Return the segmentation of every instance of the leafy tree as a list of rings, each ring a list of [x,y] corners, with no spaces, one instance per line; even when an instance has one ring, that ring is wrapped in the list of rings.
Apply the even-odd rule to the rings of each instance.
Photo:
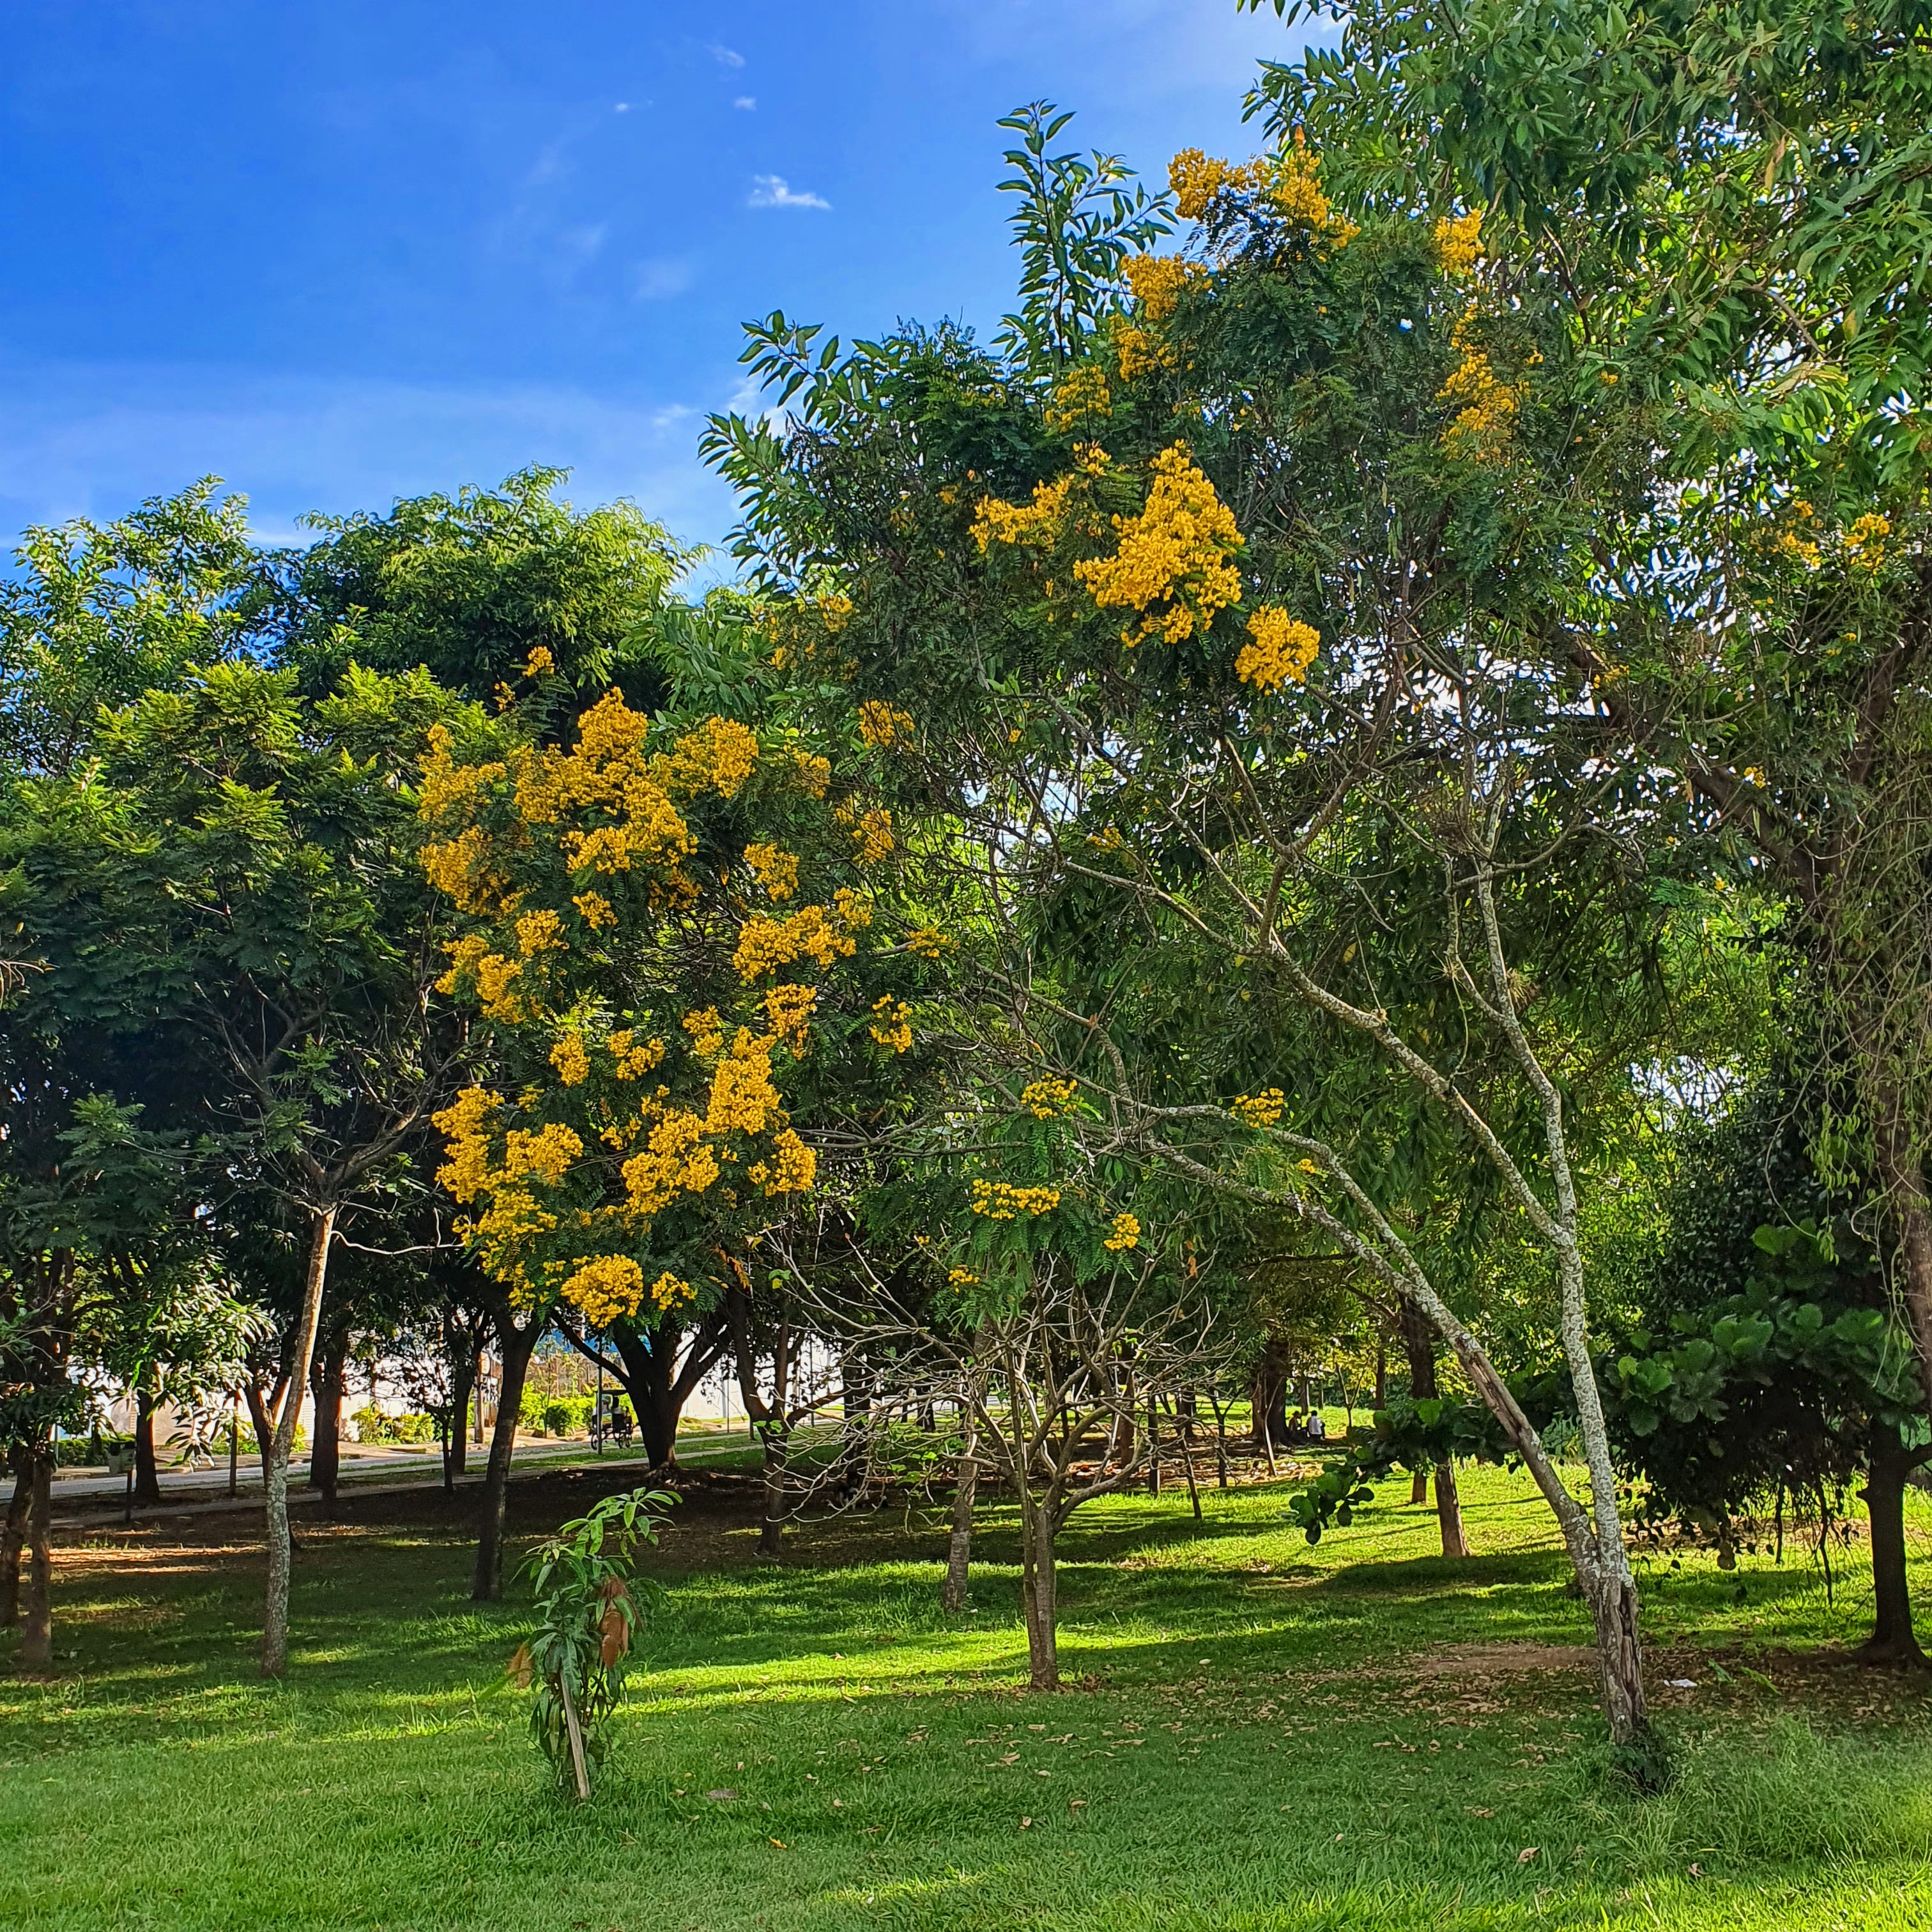
[[[351,664],[393,674],[426,668],[443,687],[489,702],[519,680],[530,652],[541,646],[571,688],[591,692],[617,682],[647,709],[662,701],[664,680],[650,657],[650,628],[669,585],[692,558],[632,506],[622,502],[580,512],[556,496],[566,472],[534,466],[514,474],[499,487],[399,500],[386,516],[368,512],[310,520],[322,539],[282,559],[272,613],[278,652],[314,698],[332,693]]]
[[[118,988],[114,1028],[131,1039],[151,1028],[184,1042],[209,1190],[258,1191],[282,1202],[302,1222],[307,1258],[272,1412],[256,1420],[263,1432],[269,1565],[263,1668],[277,1676],[286,1667],[289,1547],[285,1486],[296,1414],[322,1313],[329,1257],[339,1223],[410,1184],[404,1162],[448,1086],[464,1048],[463,1030],[430,997],[442,963],[435,902],[422,884],[412,778],[432,724],[464,726],[465,714],[422,673],[396,679],[351,673],[340,696],[310,704],[295,694],[292,676],[239,662],[198,671],[177,692],[148,692],[100,727],[98,770],[26,786],[5,903],[28,934],[50,999],[84,1010],[90,988],[106,980]]]

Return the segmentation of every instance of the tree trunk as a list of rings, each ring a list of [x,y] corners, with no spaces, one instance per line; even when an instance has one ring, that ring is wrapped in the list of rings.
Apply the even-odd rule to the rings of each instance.
[[[19,1621],[21,1564],[33,1486],[31,1459],[24,1449],[16,1449],[12,1460],[16,1480],[3,1529],[0,1531],[0,1628],[13,1628]]]
[[[53,1461],[51,1450],[44,1445],[31,1454],[30,1486],[27,1520],[28,1576],[20,1657],[22,1669],[32,1672],[50,1672],[53,1663],[51,1611],[50,1498]]]
[[[1409,1369],[1412,1399],[1417,1402],[1438,1400],[1433,1325],[1420,1310],[1406,1300],[1402,1306],[1401,1329]],[[1468,1553],[1453,1465],[1443,1462],[1435,1466],[1436,1492],[1442,1553],[1445,1557],[1461,1558]],[[1426,1502],[1428,1491],[1428,1472],[1418,1468],[1414,1474],[1411,1502],[1415,1505]]]
[[[1460,1499],[1453,1462],[1445,1462],[1437,1465],[1435,1473],[1436,1501],[1443,1556],[1460,1558],[1469,1554],[1460,1505]]]
[[[466,1473],[470,1408],[478,1378],[477,1358],[474,1351],[465,1351],[454,1356],[452,1363],[452,1390],[448,1425],[442,1447],[445,1492],[453,1492],[457,1480]]]
[[[332,1204],[314,1214],[307,1277],[293,1341],[283,1408],[265,1454],[266,1523],[268,1572],[262,1663],[263,1676],[280,1678],[286,1670],[290,1589],[292,1554],[287,1510],[287,1475],[303,1391],[307,1385],[320,1318],[329,1253],[338,1207]]]
[[[497,1600],[502,1596],[503,1547],[507,1511],[507,1490],[517,1433],[520,1398],[537,1335],[519,1330],[507,1307],[496,1323],[502,1370],[496,1421],[491,1436],[480,1516],[478,1548],[472,1588],[473,1600]]]
[[[155,1399],[152,1390],[144,1386],[136,1391],[136,1413],[134,1434],[134,1501],[144,1505],[158,1505],[161,1500],[154,1439]]]
[[[948,1614],[958,1614],[964,1606],[967,1590],[978,1470],[975,1454],[977,1437],[977,1412],[974,1405],[965,1404],[962,1419],[962,1446],[958,1467],[946,1572],[942,1590],[942,1607]]]
[[[308,1486],[320,1491],[327,1505],[332,1508],[337,1498],[340,1464],[340,1418],[347,1357],[347,1337],[345,1333],[332,1340],[322,1354],[318,1373],[314,1377],[314,1419]]]
[[[1858,1654],[1867,1662],[1924,1666],[1928,1661],[1915,1636],[1908,1586],[1904,1516],[1904,1491],[1913,1460],[1893,1430],[1873,1426],[1867,1482],[1863,1492],[1868,1514],[1875,1598],[1874,1629]]]
[[[1054,1528],[1050,1510],[1046,1504],[1036,1504],[1022,1489],[1021,1505],[1023,1528],[1023,1590],[1029,1647],[1030,1688],[1035,1691],[1057,1691],[1060,1685],[1057,1646],[1057,1586]]]
[[[623,1387],[632,1402],[640,1442],[652,1469],[668,1468],[675,1463],[676,1438],[684,1400],[676,1387],[675,1362],[681,1327],[666,1322],[653,1329],[638,1330],[626,1324],[614,1324],[608,1334],[624,1368]]]
[[[1428,1499],[1430,1473],[1426,1467],[1418,1466],[1412,1472],[1412,1490],[1409,1502],[1411,1506],[1418,1507],[1426,1504]]]
[[[1626,1750],[1646,1754],[1653,1744],[1642,1676],[1636,1590],[1627,1570],[1621,1575],[1594,1560],[1580,1567],[1580,1576],[1592,1610],[1597,1638],[1604,1704],[1612,1743]],[[1648,1783],[1652,1774],[1642,1762],[1633,1762],[1630,1770],[1640,1783]]]
[[[759,1550],[762,1556],[775,1556],[782,1552],[786,1507],[786,1475],[789,1432],[776,1419],[764,1422],[760,1429],[764,1447],[763,1509],[760,1528]]]
[[[1288,1376],[1288,1358],[1286,1343],[1270,1336],[1256,1368],[1251,1394],[1252,1436],[1256,1448],[1268,1452],[1271,1472],[1273,1468],[1272,1448],[1288,1441],[1287,1407],[1289,1391]]]

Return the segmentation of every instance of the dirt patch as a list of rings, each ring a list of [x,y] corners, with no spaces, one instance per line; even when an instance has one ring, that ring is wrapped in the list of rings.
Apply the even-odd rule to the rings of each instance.
[[[1513,1674],[1568,1672],[1596,1669],[1596,1652],[1589,1647],[1520,1643],[1494,1643],[1443,1646],[1422,1654],[1412,1662],[1414,1675],[1424,1678],[1486,1677]]]

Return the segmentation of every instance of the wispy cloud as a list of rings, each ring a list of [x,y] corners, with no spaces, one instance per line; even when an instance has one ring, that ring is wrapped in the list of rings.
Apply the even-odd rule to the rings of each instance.
[[[637,301],[667,300],[685,292],[691,285],[693,278],[689,264],[682,260],[658,258],[644,260],[637,265],[633,274],[633,294]]]
[[[734,99],[733,105],[735,109],[743,111],[754,111],[758,103],[754,97],[748,95],[741,95]]]
[[[711,44],[707,50],[720,65],[730,70],[742,69],[746,64],[745,57],[736,51],[718,44]]]
[[[830,209],[830,202],[814,193],[792,190],[784,177],[776,175],[759,175],[753,176],[753,188],[746,205],[754,208],[785,208]]]
[[[621,101],[614,104],[613,111],[617,113],[626,113],[631,111],[632,104]]]

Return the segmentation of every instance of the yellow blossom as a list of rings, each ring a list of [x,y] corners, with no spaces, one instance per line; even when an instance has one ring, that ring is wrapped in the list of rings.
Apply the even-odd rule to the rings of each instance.
[[[753,982],[804,956],[812,958],[822,967],[829,967],[836,958],[851,956],[856,945],[832,922],[822,905],[808,905],[787,918],[778,920],[759,914],[744,922],[734,955],[734,964],[742,980]]]
[[[555,668],[554,658],[548,647],[540,644],[531,648],[525,659],[524,672],[526,677],[532,678],[553,672]]]
[[[1030,1082],[1022,1090],[1021,1104],[1040,1120],[1052,1119],[1065,1113],[1071,1106],[1077,1090],[1072,1080],[1048,1078]]]
[[[1112,398],[1103,370],[1089,363],[1074,368],[1054,389],[1045,409],[1045,419],[1048,430],[1065,434],[1090,418],[1106,418],[1112,414]]]
[[[952,941],[937,927],[926,926],[916,928],[909,934],[905,942],[908,950],[918,956],[932,960],[938,960]]]
[[[737,796],[755,770],[760,748],[755,733],[736,722],[713,716],[699,730],[677,740],[673,754],[656,761],[656,769],[666,790],[674,796],[692,796],[712,788],[728,800]]]
[[[1277,606],[1258,608],[1246,622],[1251,640],[1239,652],[1234,665],[1238,677],[1264,692],[1274,692],[1286,682],[1302,682],[1318,650],[1319,635],[1313,628],[1294,618]]]
[[[880,863],[894,850],[896,846],[891,813],[884,807],[874,807],[866,811],[860,818],[852,834],[857,847],[857,863],[867,868]]]
[[[654,1306],[664,1312],[695,1299],[696,1291],[688,1281],[676,1276],[668,1270],[662,1273],[651,1286],[650,1294]]]
[[[1060,1199],[1060,1190],[1043,1186],[1012,1186],[1006,1183],[977,1179],[972,1182],[971,1211],[993,1220],[1010,1220],[1022,1215],[1034,1219],[1058,1208]]]
[[[980,501],[970,532],[982,554],[993,543],[1051,548],[1055,542],[1075,477],[1071,474],[1054,483],[1036,484],[1030,503],[1017,506],[989,496]]]
[[[791,1129],[785,1128],[775,1136],[772,1160],[757,1162],[748,1169],[748,1178],[768,1196],[810,1191],[815,1181],[815,1155]]]
[[[796,1054],[804,1054],[808,1041],[808,1025],[818,998],[817,989],[809,986],[786,983],[775,986],[766,992],[764,1003],[774,1035],[786,1042]]]
[[[1076,562],[1073,572],[1100,608],[1127,608],[1142,614],[1138,632],[1121,634],[1129,644],[1156,633],[1171,644],[1206,630],[1219,610],[1240,601],[1240,573],[1229,560],[1243,544],[1232,514],[1219,499],[1211,483],[1178,444],[1154,457],[1153,484],[1138,516],[1112,519],[1119,541],[1113,556]]]
[[[909,1022],[910,1006],[887,994],[874,1003],[872,1010],[874,1017],[868,1030],[875,1042],[902,1054],[912,1045],[912,1034]]]
[[[586,922],[594,932],[616,923],[616,915],[608,899],[592,890],[573,896],[572,902]]]
[[[581,1084],[589,1076],[590,1063],[582,1034],[574,1030],[563,1034],[553,1046],[550,1058],[562,1084],[567,1087]]]
[[[757,842],[744,849],[744,861],[772,899],[780,900],[790,897],[796,890],[799,863],[798,856],[772,842]]]
[[[910,715],[882,700],[866,700],[858,707],[858,728],[861,740],[869,747],[889,748],[912,743],[916,731],[916,724]]]
[[[641,1269],[634,1259],[623,1256],[607,1255],[579,1260],[574,1271],[563,1282],[560,1291],[563,1298],[580,1310],[592,1326],[602,1327],[613,1321],[634,1316],[645,1292]]]
[[[830,764],[826,758],[795,748],[791,754],[794,775],[801,788],[814,798],[822,799],[825,795],[830,778]]]
[[[1137,1246],[1142,1230],[1142,1224],[1133,1214],[1124,1211],[1114,1216],[1110,1235],[1103,1240],[1103,1247],[1110,1251],[1120,1252]]]
[[[1206,273],[1202,267],[1180,256],[1144,254],[1130,257],[1124,265],[1122,272],[1147,321],[1158,323],[1173,315],[1180,296],[1191,280]],[[1124,377],[1130,375],[1124,358],[1121,368]]]
[[[555,910],[546,908],[536,910],[520,916],[515,923],[520,952],[526,958],[547,950],[562,949],[564,943],[560,935],[560,920]]]
[[[1176,352],[1149,332],[1122,324],[1114,329],[1112,339],[1121,380],[1130,383],[1154,370],[1174,367]]]
[[[653,1037],[639,1042],[632,1030],[613,1030],[608,1036],[608,1044],[615,1059],[617,1078],[627,1081],[638,1078],[662,1062],[665,1049],[662,1040]]]
[[[709,1007],[687,1012],[681,1022],[683,1030],[690,1036],[694,1052],[706,1058],[724,1050],[723,1024],[716,1009]]]
[[[1508,444],[1525,392],[1523,386],[1506,384],[1496,375],[1487,352],[1476,344],[1470,332],[1474,310],[1458,322],[1451,335],[1452,344],[1460,350],[1462,359],[1438,392],[1438,400],[1462,404],[1459,413],[1441,438],[1443,446],[1450,454],[1480,461],[1496,460]]]
[[[1272,1126],[1280,1120],[1286,1106],[1286,1096],[1280,1088],[1271,1087],[1254,1096],[1240,1095],[1232,1103],[1230,1110],[1246,1124],[1252,1126]]]
[[[1434,239],[1438,257],[1446,273],[1459,278],[1472,272],[1481,254],[1480,231],[1484,218],[1481,210],[1474,210],[1459,217],[1440,218],[1434,224]]]
[[[981,1277],[972,1270],[962,1266],[955,1266],[950,1269],[947,1279],[949,1286],[958,1288],[979,1285]]]

